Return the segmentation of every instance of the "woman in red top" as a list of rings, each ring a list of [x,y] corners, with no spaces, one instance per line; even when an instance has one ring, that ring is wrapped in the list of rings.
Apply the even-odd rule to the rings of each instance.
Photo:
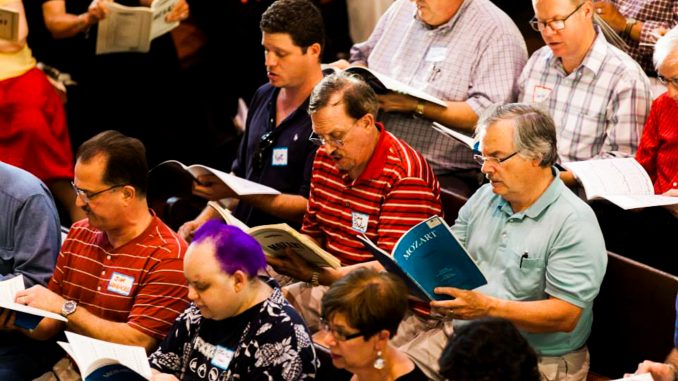
[[[656,43],[654,56],[654,60],[658,73],[658,79],[667,85],[667,92],[663,94],[654,101],[650,115],[645,125],[639,148],[635,158],[645,168],[653,182],[656,193],[678,197],[678,27],[675,27]],[[678,205],[667,207],[678,218]]]

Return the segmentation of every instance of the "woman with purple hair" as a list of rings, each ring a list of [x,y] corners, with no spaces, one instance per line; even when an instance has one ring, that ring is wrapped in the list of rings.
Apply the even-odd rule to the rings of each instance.
[[[266,263],[261,246],[251,237],[236,227],[229,226],[220,221],[210,221],[197,230],[184,258],[184,272],[188,281],[190,305],[177,319],[169,333],[156,352],[149,357],[154,374],[153,380],[210,380],[214,381],[239,380],[307,380],[315,378],[317,360],[307,328],[302,318],[284,298],[278,285],[273,279],[262,275]]]

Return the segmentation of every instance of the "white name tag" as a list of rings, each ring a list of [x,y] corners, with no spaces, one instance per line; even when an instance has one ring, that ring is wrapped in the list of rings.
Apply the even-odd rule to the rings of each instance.
[[[537,104],[540,103],[544,102],[549,96],[552,90],[549,88],[542,86],[537,85],[534,89],[533,99],[533,103]]]
[[[286,147],[277,147],[279,148],[274,148],[272,152],[272,165],[275,166],[286,166],[288,163],[288,148]]]
[[[446,59],[448,50],[447,47],[437,46],[432,46],[428,51],[426,57],[425,56],[425,61],[430,62],[441,62],[445,60]]]
[[[234,351],[224,347],[220,346],[216,346],[215,353],[213,359],[211,360],[211,364],[224,370],[227,370],[234,356]]]
[[[353,229],[362,233],[365,233],[367,230],[369,220],[369,216],[366,214],[354,212],[352,212],[352,227]]]
[[[111,276],[107,289],[112,292],[122,295],[129,296],[134,283],[134,277],[123,274],[115,272]]]

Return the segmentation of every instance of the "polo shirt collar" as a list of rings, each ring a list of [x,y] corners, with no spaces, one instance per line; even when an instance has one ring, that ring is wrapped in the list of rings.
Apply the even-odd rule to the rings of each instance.
[[[502,212],[508,216],[522,220],[526,217],[533,219],[536,219],[545,210],[560,197],[563,190],[564,184],[559,176],[559,170],[552,166],[552,173],[554,177],[551,183],[537,200],[532,205],[522,212],[514,213],[510,204],[505,199],[501,198],[498,207]]]
[[[591,47],[584,58],[582,62],[572,73],[579,71],[582,68],[586,68],[592,72],[596,76],[598,75],[607,54],[608,47],[608,43],[599,27],[594,25],[596,36]],[[562,66],[561,59],[554,56],[552,51],[550,51],[546,58],[548,64],[551,66],[560,70],[564,73]]]
[[[356,182],[365,180],[369,180],[378,177],[383,171],[387,158],[387,156],[393,143],[393,136],[386,131],[382,123],[378,122],[374,124],[379,131],[379,137],[373,153],[372,154],[366,167],[356,180]]]
[[[281,89],[279,88],[275,88],[270,94],[267,104],[269,120],[269,126],[268,131],[275,129],[276,106],[277,98]],[[282,121],[278,127],[281,127],[286,124],[289,120],[294,120],[301,111],[306,115],[310,100],[310,96],[308,96],[301,105],[292,112]]]

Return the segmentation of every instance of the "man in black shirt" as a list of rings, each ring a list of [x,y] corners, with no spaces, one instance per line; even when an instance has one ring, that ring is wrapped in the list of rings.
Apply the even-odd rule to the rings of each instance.
[[[307,113],[308,99],[314,87],[323,78],[320,63],[324,41],[324,28],[321,14],[311,2],[306,0],[280,0],[271,5],[263,15],[260,24],[265,55],[265,63],[269,82],[258,89],[250,104],[245,133],[232,168],[235,175],[279,190],[283,194],[244,196],[234,202],[234,215],[249,226],[285,222],[298,226],[306,209],[311,169],[316,147],[308,140],[312,131],[310,118]],[[228,187],[212,176],[202,176],[194,186],[194,194],[212,200],[236,196]],[[184,224],[178,232],[187,239],[204,222],[219,215],[210,208],[206,208],[197,218]]]

